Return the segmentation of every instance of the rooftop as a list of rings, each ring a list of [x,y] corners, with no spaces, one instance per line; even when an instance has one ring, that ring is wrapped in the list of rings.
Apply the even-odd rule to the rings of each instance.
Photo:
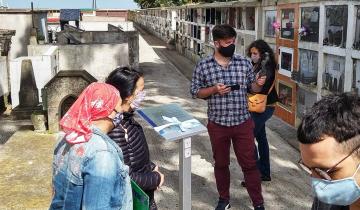
[[[12,9],[4,8],[6,9],[0,8],[0,14],[20,14],[18,13],[23,14],[31,14],[31,9]],[[34,9],[34,13],[46,13],[50,10],[42,9]]]

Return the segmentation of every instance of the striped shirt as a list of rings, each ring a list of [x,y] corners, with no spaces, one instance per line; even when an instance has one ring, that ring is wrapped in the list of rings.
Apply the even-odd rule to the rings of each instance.
[[[231,59],[226,69],[218,64],[213,55],[200,60],[196,66],[194,71],[191,83],[191,95],[196,99],[198,91],[202,88],[205,88],[213,86],[220,82],[225,85],[240,84],[240,90],[234,90],[222,96],[219,94],[212,95],[207,98],[208,104],[208,119],[211,121],[224,126],[233,126],[241,124],[251,117],[248,110],[247,99],[247,89],[255,80],[255,75],[253,71],[251,62],[245,58],[239,55],[234,55]]]

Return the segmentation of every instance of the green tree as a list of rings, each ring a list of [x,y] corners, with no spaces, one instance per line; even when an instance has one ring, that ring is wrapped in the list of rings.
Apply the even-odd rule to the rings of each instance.
[[[162,7],[177,6],[185,4],[191,1],[189,0],[134,0],[142,9],[158,7]]]
[[[222,2],[231,1],[229,0],[134,0],[142,9],[159,7],[163,7],[176,6],[183,5],[189,3],[211,3],[216,1],[218,2]]]

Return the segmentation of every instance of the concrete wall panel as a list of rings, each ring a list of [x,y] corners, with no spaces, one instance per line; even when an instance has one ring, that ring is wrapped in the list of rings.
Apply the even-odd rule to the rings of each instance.
[[[11,72],[10,76],[11,86],[11,94],[12,104],[13,108],[19,105],[19,96],[21,76],[21,66],[23,60],[30,59],[32,64],[32,66],[34,73],[36,85],[39,93],[39,101],[42,102],[42,95],[41,90],[50,79],[55,76],[56,73],[55,68],[55,64],[52,56],[33,56],[31,57],[21,57],[10,61],[10,66]]]
[[[29,43],[30,34],[32,26],[31,14],[18,14],[14,15],[10,14],[0,14],[0,27],[1,29],[5,29],[16,30],[16,34],[12,37],[12,41],[11,48],[9,54],[10,59],[14,59],[18,57],[25,56],[27,55],[27,46]]]
[[[108,74],[118,66],[123,66],[129,64],[128,50],[128,44],[93,44],[91,45],[65,45],[59,47],[59,70],[85,70],[88,72],[98,80],[102,81],[106,78]]]
[[[108,31],[108,24],[110,24],[115,26],[119,26],[125,31],[133,31],[135,30],[132,22],[118,21],[100,21],[102,22],[96,21],[83,21],[81,22],[80,23],[80,28],[87,31]]]
[[[6,65],[6,57],[4,57],[0,56],[0,96],[2,96],[7,93],[9,92],[8,87],[8,81],[7,79],[8,77]]]

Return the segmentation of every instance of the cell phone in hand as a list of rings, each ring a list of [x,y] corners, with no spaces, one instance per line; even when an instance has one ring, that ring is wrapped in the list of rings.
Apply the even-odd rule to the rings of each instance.
[[[234,90],[239,90],[240,89],[240,85],[238,84],[234,84],[230,85],[227,85],[227,89],[228,88],[230,87],[232,92]]]
[[[259,72],[258,71],[259,77],[266,76],[267,74],[266,69],[266,65],[270,59],[269,54],[268,52],[265,52],[264,57],[261,62],[261,68]]]

